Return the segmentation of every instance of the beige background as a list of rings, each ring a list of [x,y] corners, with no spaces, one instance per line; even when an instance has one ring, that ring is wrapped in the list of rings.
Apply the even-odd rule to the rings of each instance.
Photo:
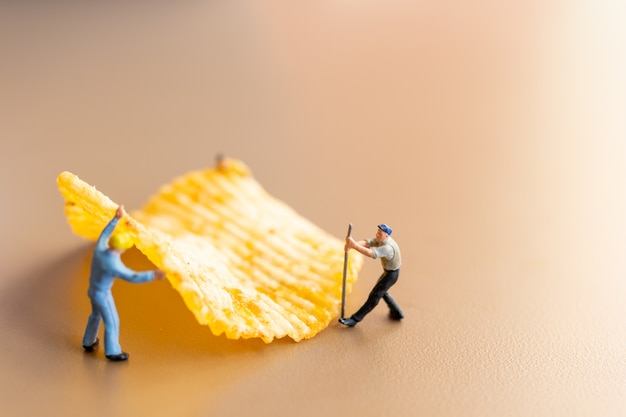
[[[347,415],[500,416],[626,416],[626,76],[626,8],[621,1],[344,1],[221,1],[135,2],[131,5],[96,5],[83,2],[3,2],[0,6],[0,265],[0,403],[3,415],[188,416]],[[85,292],[92,245],[73,235],[66,223],[54,179],[63,169],[72,171],[130,209],[138,208],[160,185],[190,170],[211,166],[218,151],[244,160],[267,190],[339,238],[352,221],[356,238],[370,237],[379,221],[391,224],[405,261],[399,283],[391,290],[408,317],[401,323],[389,322],[383,304],[352,330],[334,323],[315,338],[298,343],[227,340],[198,325],[167,281],[135,286],[119,282],[114,289],[122,324],[121,342],[132,358],[125,364],[108,363],[101,354],[84,355],[79,344],[90,307]],[[349,313],[359,307],[380,273],[379,264],[369,260],[348,300]],[[125,257],[136,268],[151,267],[136,251]]]

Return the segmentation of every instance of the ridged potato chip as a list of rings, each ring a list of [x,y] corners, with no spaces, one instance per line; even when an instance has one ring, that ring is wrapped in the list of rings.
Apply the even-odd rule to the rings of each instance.
[[[267,343],[286,336],[298,341],[312,337],[328,326],[332,318],[336,317],[341,299],[344,252],[344,242],[323,231],[282,202],[270,196],[252,176],[248,169],[241,161],[228,159],[222,161],[217,168],[191,172],[162,187],[143,208],[128,215],[118,223],[118,229],[129,232],[136,247],[158,267],[166,271],[168,279],[201,324],[208,325],[215,335],[225,334],[229,338],[260,338]],[[95,241],[103,228],[113,216],[118,205],[72,173],[62,172],[56,181],[65,200],[65,213],[74,233]],[[361,255],[351,251],[347,276],[347,292],[356,279],[363,262]]]

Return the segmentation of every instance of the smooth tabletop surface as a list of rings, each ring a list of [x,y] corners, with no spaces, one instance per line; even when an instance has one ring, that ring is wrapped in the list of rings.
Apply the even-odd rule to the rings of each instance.
[[[0,407],[2,415],[176,416],[626,416],[626,55],[623,1],[364,1],[270,2],[140,2],[100,5],[90,2],[3,2],[0,6],[0,301]],[[372,237],[379,222],[391,224],[404,261],[398,283],[390,290],[407,316],[401,323],[390,321],[382,303],[355,328],[345,328],[335,321],[313,339],[302,341],[229,340],[198,324],[167,280],[140,285],[115,283],[114,294],[121,321],[121,345],[131,356],[127,363],[110,363],[101,352],[83,354],[80,341],[90,309],[86,291],[92,245],[70,232],[55,181],[60,171],[69,170],[131,210],[140,208],[160,186],[189,171],[212,166],[218,152],[243,160],[266,190],[339,239],[353,222],[355,238]],[[351,314],[361,305],[381,272],[378,261],[367,260],[345,308]],[[137,270],[152,267],[140,253],[132,249],[123,258]]]

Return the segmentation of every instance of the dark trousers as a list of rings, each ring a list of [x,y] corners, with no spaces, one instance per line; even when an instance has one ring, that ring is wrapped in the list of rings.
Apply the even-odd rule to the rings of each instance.
[[[386,292],[397,282],[399,275],[399,269],[392,271],[387,271],[385,270],[374,287],[371,291],[366,301],[358,311],[351,316],[355,321],[359,322],[370,312],[374,309],[379,302],[381,298],[386,302],[391,312],[402,314],[400,309],[392,297]]]

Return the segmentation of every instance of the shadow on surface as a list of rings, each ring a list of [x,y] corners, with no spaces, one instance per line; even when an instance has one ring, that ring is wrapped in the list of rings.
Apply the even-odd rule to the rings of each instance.
[[[91,308],[87,294],[89,271],[93,246],[87,245],[71,252],[54,262],[25,273],[16,281],[20,284],[2,291],[0,307],[3,319],[9,322],[6,327],[20,337],[14,343],[27,343],[34,346],[55,344],[61,349],[70,348],[82,351],[81,344],[82,334]],[[295,343],[290,340],[278,340],[268,346],[259,339],[241,340],[231,340],[222,335],[214,336],[208,326],[200,325],[185,305],[181,297],[166,279],[143,284],[131,284],[118,279],[112,289],[120,318],[120,343],[131,351],[150,352],[151,356],[165,355],[170,357],[174,351],[178,355],[202,355],[217,356],[249,353],[273,346]],[[139,251],[133,248],[123,255],[124,262],[130,267],[137,270],[145,270],[155,268]],[[99,338],[103,340],[101,325]]]
[[[2,317],[9,321],[6,327],[11,328],[16,334],[35,344],[46,345],[53,343],[57,345],[68,344],[68,336],[76,329],[75,305],[76,281],[79,277],[87,273],[89,267],[87,256],[90,251],[89,247],[82,247],[47,265],[40,265],[33,269],[25,272],[15,281],[19,283],[12,288],[3,290],[1,301]]]

